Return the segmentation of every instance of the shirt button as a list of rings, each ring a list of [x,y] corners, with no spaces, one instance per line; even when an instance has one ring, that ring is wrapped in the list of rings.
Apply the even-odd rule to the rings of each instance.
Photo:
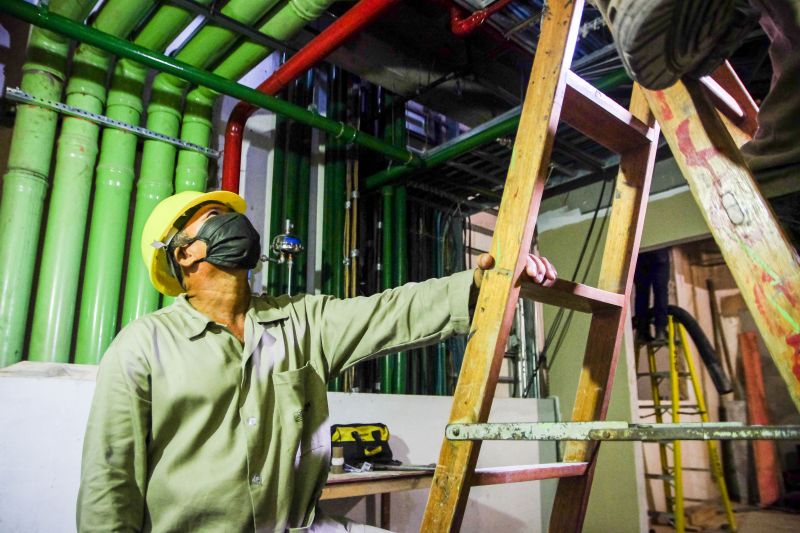
[[[255,417],[251,417],[247,419],[247,425],[251,426],[255,426],[257,421]]]
[[[252,477],[251,481],[253,485],[261,485],[262,481],[262,479],[260,475],[257,474]]]

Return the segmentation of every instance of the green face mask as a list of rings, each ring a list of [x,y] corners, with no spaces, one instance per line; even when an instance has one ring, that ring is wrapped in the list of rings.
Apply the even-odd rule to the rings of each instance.
[[[260,236],[256,230],[245,215],[237,213],[227,213],[209,218],[201,227],[194,240],[200,240],[206,242],[207,246],[206,256],[203,260],[220,267],[246,269],[251,269],[256,266],[261,256]]]

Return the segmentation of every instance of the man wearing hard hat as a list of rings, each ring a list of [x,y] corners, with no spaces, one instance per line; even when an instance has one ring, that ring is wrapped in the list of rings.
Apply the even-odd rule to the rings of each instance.
[[[375,295],[342,300],[322,295],[252,296],[247,275],[261,257],[259,235],[245,216],[245,201],[236,194],[220,191],[207,193],[183,192],[163,200],[150,215],[142,234],[142,251],[153,285],[163,294],[177,297],[174,304],[132,322],[120,332],[102,359],[85,439],[77,518],[79,531],[227,531],[346,530],[344,525],[315,516],[316,504],[327,478],[330,445],[326,383],[347,367],[370,358],[434,343],[469,330],[469,299],[480,279],[480,269],[404,286]],[[535,281],[550,286],[557,274],[548,261],[531,255],[526,270]]]

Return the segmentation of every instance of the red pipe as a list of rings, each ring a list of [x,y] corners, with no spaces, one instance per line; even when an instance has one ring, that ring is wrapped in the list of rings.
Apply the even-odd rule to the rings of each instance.
[[[472,13],[468,16],[464,17],[465,12],[462,8],[451,1],[450,11],[451,23],[451,30],[454,35],[462,37],[468,35],[485,22],[492,15],[502,9],[513,0],[498,0],[486,8]]]
[[[354,6],[294,55],[268,78],[257,87],[258,91],[274,96],[303,73],[324,59],[348,39],[371,23],[400,0],[362,0]],[[242,141],[246,121],[258,109],[245,102],[239,102],[232,112],[226,127],[223,162],[222,189],[238,193],[241,167]]]

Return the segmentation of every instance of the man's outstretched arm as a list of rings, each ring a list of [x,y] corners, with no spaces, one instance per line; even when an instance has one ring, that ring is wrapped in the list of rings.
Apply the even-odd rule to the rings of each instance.
[[[79,532],[110,531],[140,531],[144,524],[144,516],[147,467],[146,440],[150,425],[150,410],[148,372],[144,360],[119,348],[121,337],[126,336],[123,331],[105,354],[98,373],[97,384],[84,440],[80,488],[77,505],[77,527]]]
[[[342,300],[327,297],[319,298],[310,314],[319,336],[319,342],[328,365],[328,378],[335,376],[343,369],[365,359],[398,352],[439,342],[455,335],[468,333],[470,320],[470,306],[476,299],[484,270],[493,268],[493,259],[487,253],[478,258],[479,268],[473,271],[465,271],[443,278],[408,284],[368,297],[361,297]],[[525,272],[534,282],[549,286],[555,281],[557,274],[551,263],[543,258],[529,256]]]

